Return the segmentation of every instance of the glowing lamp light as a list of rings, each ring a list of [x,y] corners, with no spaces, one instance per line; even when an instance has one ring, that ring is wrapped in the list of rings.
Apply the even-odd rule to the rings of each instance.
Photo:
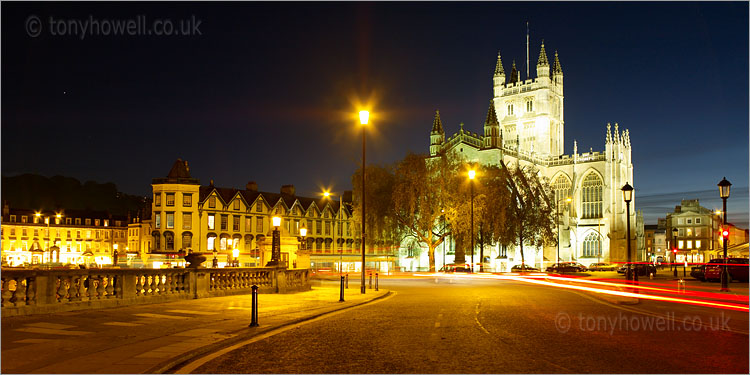
[[[300,233],[302,237],[305,237],[307,233],[307,228],[303,227],[301,228],[300,229]]]
[[[41,213],[37,212],[36,211],[35,215],[37,218],[41,216]]]
[[[718,184],[717,186],[719,187],[720,193],[720,197],[723,198],[728,198],[730,195],[730,188],[732,184],[724,177]]]
[[[368,124],[369,116],[369,112],[365,110],[359,112],[360,121],[362,125],[366,125]]]
[[[568,203],[572,202],[572,198],[571,197],[567,197],[566,200],[567,204]]]
[[[729,235],[729,230],[727,229],[723,229],[721,232],[722,237],[727,238]]]
[[[274,216],[272,219],[273,226],[275,227],[279,227],[281,223],[281,218],[277,216]]]
[[[233,248],[233,256],[235,259],[239,257],[239,249],[235,248],[234,250]]]
[[[326,191],[322,194],[326,197],[329,197],[330,196],[330,192]]]
[[[623,197],[625,202],[628,202],[632,201],[633,187],[629,185],[630,184],[626,182],[626,184],[622,187]]]
[[[476,171],[472,169],[473,170],[469,170],[468,175],[469,179],[473,180],[475,177]]]

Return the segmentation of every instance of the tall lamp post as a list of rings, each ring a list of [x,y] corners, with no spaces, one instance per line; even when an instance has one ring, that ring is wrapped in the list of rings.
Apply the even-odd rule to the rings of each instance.
[[[729,292],[728,283],[728,279],[729,277],[727,267],[727,248],[728,238],[727,215],[726,202],[730,194],[731,183],[724,177],[718,184],[720,192],[720,196],[723,202],[723,221],[722,230],[724,257],[721,278],[721,291],[725,292]]]
[[[627,256],[628,268],[627,272],[628,274],[626,278],[628,280],[637,281],[637,271],[633,273],[631,262],[632,262],[631,248],[630,237],[630,217],[629,212],[630,202],[632,201],[633,189],[634,188],[627,183],[622,187],[623,197],[626,204],[626,226],[627,234],[626,232],[627,246]]]
[[[471,211],[471,221],[470,240],[471,248],[470,246],[471,252],[471,265],[470,270],[473,271],[474,263],[474,233],[473,229],[474,219],[474,201],[473,203],[474,195],[474,186],[473,182],[475,177],[476,172],[473,169],[468,171],[468,176],[470,181]]]
[[[677,268],[676,264],[677,248],[677,239],[679,231],[677,228],[673,228],[672,233],[672,247],[673,251],[672,254],[674,259],[672,260],[673,272],[673,277],[677,277]]]
[[[369,116],[369,112],[365,110],[359,112],[360,120],[362,127],[362,201],[362,222],[361,227],[362,235],[361,237],[362,247],[361,284],[361,294],[366,294],[365,277],[365,249],[366,225],[365,204],[366,200],[365,197],[366,187],[365,183],[366,165],[366,148],[365,127],[368,123]]]
[[[281,218],[275,215],[272,219],[272,223],[274,227],[272,234],[272,244],[271,259],[266,266],[273,266],[278,267],[280,264],[280,236],[279,227],[281,223]]]
[[[336,235],[338,230],[337,227],[344,224],[339,220],[341,215],[342,197],[339,193],[339,206],[337,214],[334,218],[333,238],[334,240],[333,242],[335,247],[338,247],[338,244],[336,240]],[[339,250],[340,254],[340,260],[339,265],[340,275],[343,275],[343,242],[342,246]],[[327,191],[324,191],[323,196],[328,199],[330,197],[331,193]],[[343,236],[343,229],[342,231],[342,238]]]

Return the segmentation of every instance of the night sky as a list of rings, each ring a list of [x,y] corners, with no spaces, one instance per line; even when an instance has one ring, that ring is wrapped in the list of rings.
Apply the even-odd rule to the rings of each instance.
[[[207,185],[212,178],[217,186],[243,188],[248,181],[257,181],[261,191],[277,192],[282,184],[295,184],[298,195],[314,196],[325,187],[338,191],[351,189],[350,177],[361,159],[361,134],[356,118],[359,103],[369,103],[373,115],[367,138],[367,163],[392,163],[410,152],[427,153],[434,111],[439,108],[447,135],[455,133],[463,121],[467,130],[481,133],[492,89],[492,78],[498,49],[508,73],[513,59],[525,75],[525,22],[529,20],[531,73],[533,78],[542,38],[550,60],[558,50],[565,79],[565,152],[570,154],[577,139],[579,152],[603,151],[607,121],[630,130],[635,168],[636,208],[644,211],[647,224],[654,224],[683,199],[700,198],[703,207],[720,208],[717,184],[724,176],[734,184],[729,204],[729,221],[748,227],[748,6],[747,2],[718,3],[442,3],[279,3],[178,4],[2,3],[2,175],[33,173],[115,183],[122,192],[149,196],[151,179],[165,176],[178,157],[189,161],[192,175]],[[148,28],[153,20],[200,20],[199,35],[175,36],[135,35],[51,35],[49,16],[56,20],[133,19],[145,15]],[[33,15],[42,21],[38,36],[31,37],[27,29]]]

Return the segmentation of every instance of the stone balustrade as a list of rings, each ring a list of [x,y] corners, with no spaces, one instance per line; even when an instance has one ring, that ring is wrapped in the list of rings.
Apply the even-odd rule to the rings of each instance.
[[[309,269],[247,268],[153,269],[126,269],[110,268],[104,269],[41,270],[17,269],[3,269],[1,274],[2,282],[2,315],[7,316],[102,308],[137,304],[166,302],[181,299],[203,298],[227,295],[250,293],[252,285],[258,285],[260,293],[283,293],[310,289]]]

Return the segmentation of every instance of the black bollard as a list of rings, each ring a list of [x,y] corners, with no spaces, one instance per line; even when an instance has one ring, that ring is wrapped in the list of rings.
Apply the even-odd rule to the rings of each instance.
[[[380,290],[378,288],[378,275],[379,277],[378,273],[375,273],[375,291],[376,291]]]
[[[340,278],[340,302],[345,302],[344,295],[344,286],[345,278],[346,277],[342,276]]]
[[[345,276],[345,288],[348,289],[349,281],[348,272]]]
[[[256,285],[252,285],[252,301],[251,318],[251,322],[250,327],[255,327],[259,326],[258,319],[258,286]]]
[[[370,271],[369,276],[369,289],[372,289],[372,274]]]

